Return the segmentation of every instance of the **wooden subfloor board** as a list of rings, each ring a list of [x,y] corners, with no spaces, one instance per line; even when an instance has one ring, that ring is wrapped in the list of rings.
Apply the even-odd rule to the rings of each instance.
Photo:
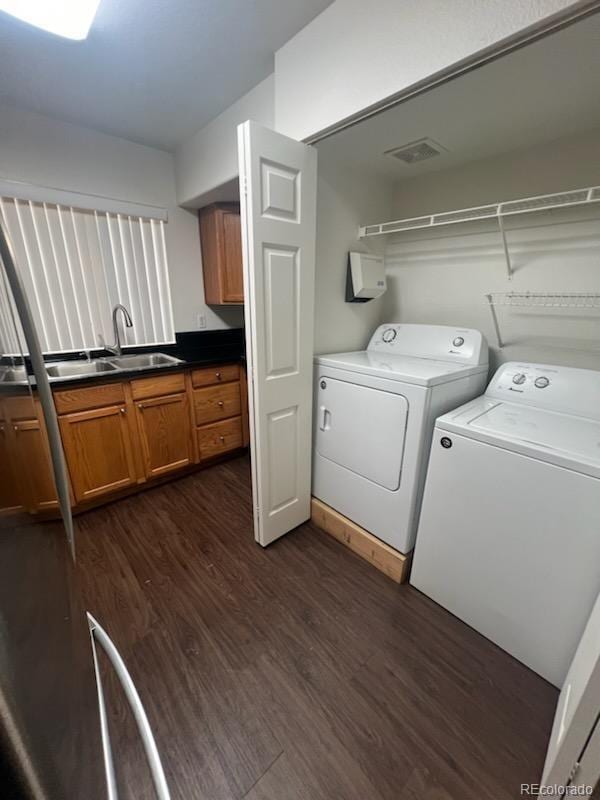
[[[397,583],[403,583],[407,580],[411,558],[410,554],[406,555],[395,550],[361,527],[318,499],[313,496],[311,506],[311,519],[316,526],[325,531],[362,558],[384,573]]]

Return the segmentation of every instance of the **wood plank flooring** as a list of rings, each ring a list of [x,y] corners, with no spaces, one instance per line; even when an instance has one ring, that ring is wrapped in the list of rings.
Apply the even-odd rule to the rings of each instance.
[[[249,462],[242,457],[78,517],[78,555],[88,607],[111,635],[127,662],[147,710],[162,756],[174,800],[498,800],[518,797],[520,783],[539,779],[557,694],[555,689],[408,585],[400,587],[308,523],[264,551],[252,539]],[[112,677],[107,673],[114,747],[122,798],[154,798],[153,792],[130,715]]]

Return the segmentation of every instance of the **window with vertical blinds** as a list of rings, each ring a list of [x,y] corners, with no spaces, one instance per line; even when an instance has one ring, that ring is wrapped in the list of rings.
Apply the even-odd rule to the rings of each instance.
[[[31,306],[43,350],[49,352],[92,349],[99,346],[99,337],[112,344],[113,334],[111,313],[115,304],[122,303],[131,313],[134,327],[125,329],[123,342],[132,346],[174,342],[174,327],[169,283],[164,220],[6,197],[0,200],[0,214],[13,246],[17,265]],[[1,348],[4,353],[19,352],[11,324],[11,303],[5,288],[0,287]]]

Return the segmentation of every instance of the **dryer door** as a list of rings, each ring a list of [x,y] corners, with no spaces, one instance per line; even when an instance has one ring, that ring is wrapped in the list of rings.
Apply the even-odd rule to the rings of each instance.
[[[399,489],[408,411],[408,403],[404,396],[320,375],[317,389],[316,426],[316,447],[320,455],[348,469],[389,490]]]

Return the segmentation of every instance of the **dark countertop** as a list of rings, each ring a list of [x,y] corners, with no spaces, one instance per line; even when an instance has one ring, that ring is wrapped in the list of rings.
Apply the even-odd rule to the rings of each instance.
[[[144,353],[164,353],[180,359],[181,363],[171,365],[127,370],[121,368],[117,371],[72,377],[51,379],[51,387],[56,390],[83,385],[115,382],[140,378],[155,374],[168,374],[186,369],[210,366],[214,364],[245,363],[244,333],[243,329],[222,329],[224,330],[176,333],[176,343],[138,347],[123,347],[123,356]],[[0,394],[14,395],[28,392],[28,386],[21,384],[0,382]],[[47,357],[47,363],[81,359],[82,353],[71,353]],[[109,358],[111,354],[106,351],[92,351],[92,358]],[[35,386],[33,379],[31,385]]]

